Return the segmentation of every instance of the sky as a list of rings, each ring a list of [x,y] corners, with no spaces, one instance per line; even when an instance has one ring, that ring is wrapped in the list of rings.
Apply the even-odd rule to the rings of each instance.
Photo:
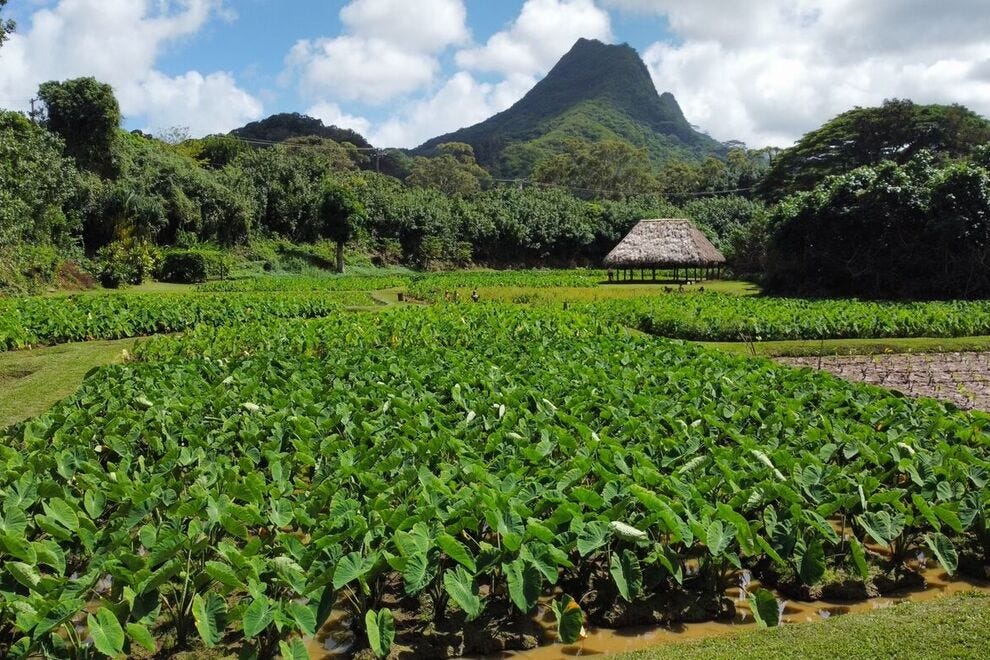
[[[742,140],[752,147],[787,146],[828,119],[855,106],[877,105],[887,98],[908,98],[919,103],[960,103],[990,117],[990,0],[10,0],[3,14],[17,20],[17,31],[0,50],[0,107],[26,110],[41,81],[91,75],[114,86],[128,128],[160,134],[182,127],[193,137],[226,131],[277,112],[301,112],[360,132],[377,146],[413,147],[432,137],[481,121],[521,98],[580,37],[633,45],[644,59],[659,91],[673,92],[690,122],[719,140]]]

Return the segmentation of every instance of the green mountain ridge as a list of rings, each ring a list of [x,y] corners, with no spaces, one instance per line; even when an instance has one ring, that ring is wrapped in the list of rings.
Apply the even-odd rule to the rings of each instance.
[[[725,145],[692,128],[671,92],[658,93],[648,70],[636,51],[626,44],[608,45],[596,40],[580,39],[540,82],[512,107],[478,124],[434,138],[412,151],[414,155],[431,155],[438,145],[448,142],[463,142],[471,145],[480,164],[499,176],[526,176],[543,156],[558,152],[567,138],[579,138],[591,141],[606,139],[621,140],[646,149],[654,166],[659,167],[671,159],[700,160],[709,155],[725,155]]]

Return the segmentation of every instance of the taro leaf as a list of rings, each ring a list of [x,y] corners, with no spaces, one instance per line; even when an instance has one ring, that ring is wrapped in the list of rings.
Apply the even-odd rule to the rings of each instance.
[[[952,530],[958,534],[962,534],[964,530],[962,521],[958,514],[944,505],[935,505],[932,509],[934,513],[942,523],[949,526]],[[939,527],[936,524],[936,529]]]
[[[925,539],[927,544],[946,572],[951,575],[955,572],[958,566],[958,553],[949,539],[944,535],[940,533],[926,535]]]
[[[716,520],[711,522],[707,530],[706,537],[706,545],[711,555],[717,557],[723,554],[731,541],[732,536],[720,520]]]
[[[298,593],[304,593],[306,586],[306,578],[304,570],[294,561],[290,557],[284,556],[279,556],[272,559],[271,563],[275,566],[276,572],[280,579],[290,586]],[[365,563],[370,566],[373,562],[369,559],[365,559]]]
[[[32,590],[37,591],[42,578],[41,574],[35,566],[15,561],[7,561],[4,565],[17,582]]]
[[[292,523],[293,517],[293,510],[290,502],[284,499],[280,499],[272,503],[269,513],[269,519],[276,527],[281,528],[287,527]]]
[[[126,629],[127,635],[130,639],[150,652],[155,652],[157,649],[157,644],[152,634],[146,626],[136,623],[126,623]]]
[[[22,534],[18,534],[0,533],[0,547],[12,556],[29,564],[35,564],[38,560],[37,552],[35,548],[27,538]]]
[[[36,639],[45,635],[73,617],[84,608],[86,604],[84,600],[80,599],[74,600],[63,600],[56,603],[45,614],[33,630],[33,635]]]
[[[404,565],[401,572],[403,577],[405,593],[411,596],[417,594],[427,587],[436,572],[436,566],[431,563],[429,554],[424,551],[420,551],[405,557]]]
[[[254,637],[260,633],[271,624],[273,617],[273,612],[270,603],[267,598],[262,597],[260,598],[255,598],[249,606],[245,609],[242,620],[244,636],[249,639]]]
[[[564,594],[560,600],[555,600],[551,603],[551,607],[555,614],[557,622],[557,632],[558,640],[565,644],[573,644],[580,640],[583,627],[583,612],[577,603],[568,595]]]
[[[289,613],[299,630],[307,635],[314,635],[317,627],[316,615],[314,611],[310,606],[294,601],[289,601],[285,606],[286,611]]]
[[[477,567],[474,559],[466,547],[454,537],[446,533],[440,533],[437,537],[437,543],[441,550],[449,557],[463,566],[469,571],[473,573],[477,572]]]
[[[369,569],[364,560],[359,552],[352,552],[340,559],[337,564],[333,576],[333,586],[336,591],[353,581],[361,578],[366,574]]]
[[[196,628],[205,645],[211,648],[219,642],[226,625],[225,619],[226,613],[226,604],[223,598],[214,592],[209,592],[205,598],[199,594],[193,595],[192,612]]]
[[[382,658],[388,655],[395,638],[395,628],[393,616],[389,609],[384,608],[379,611],[369,610],[365,616],[365,624],[370,648],[377,657]]]
[[[206,561],[204,569],[208,576],[225,586],[229,588],[238,588],[242,586],[242,582],[234,569],[224,563],[215,561]]]
[[[62,498],[53,498],[48,502],[44,503],[43,507],[47,515],[52,518],[70,531],[78,531],[79,527],[79,519],[73,507]]]
[[[850,548],[853,562],[861,579],[865,583],[869,583],[869,571],[864,548],[859,540],[854,536],[850,538]]]
[[[91,490],[87,490],[84,496],[84,508],[91,519],[96,520],[102,513],[105,507],[105,498],[99,491]]]
[[[24,511],[19,508],[10,508],[5,505],[2,515],[0,515],[0,532],[18,535],[25,535],[27,528],[27,519]]]
[[[622,540],[632,542],[648,542],[649,538],[647,533],[637,528],[620,521],[612,521],[608,524],[614,536]]]
[[[290,642],[286,641],[280,641],[279,644],[280,653],[283,660],[309,660],[310,656],[305,644],[302,640],[297,638]]]
[[[109,609],[102,607],[96,611],[95,615],[91,614],[87,615],[87,625],[89,634],[97,650],[107,656],[114,657],[122,653],[125,640],[124,631],[116,617]]]
[[[657,557],[660,563],[675,580],[679,584],[683,584],[683,566],[677,554],[669,547],[661,547]]]
[[[37,563],[49,566],[56,571],[58,575],[64,574],[66,566],[66,561],[64,552],[57,543],[49,539],[44,541],[36,542],[32,543],[37,559]]]
[[[220,523],[226,532],[236,537],[247,540],[249,537],[249,532],[245,523],[227,512],[223,512],[220,517]]]
[[[631,550],[626,549],[620,554],[612,553],[610,564],[610,571],[620,594],[626,601],[631,602],[641,591],[643,578],[639,560]]]
[[[761,588],[750,594],[748,599],[751,611],[759,627],[777,627],[780,623],[780,607],[775,597],[770,591]]]
[[[861,515],[856,518],[857,521],[872,538],[885,547],[900,535],[903,529],[903,518],[899,516],[893,516],[887,511],[880,511],[878,512],[868,512]]]
[[[779,565],[785,565],[787,564],[770,542],[761,536],[755,536],[757,544],[770,559]]]
[[[549,528],[537,520],[532,518],[527,521],[526,538],[533,538],[548,543],[554,543],[556,540],[556,534]]]
[[[823,545],[820,539],[814,538],[806,547],[800,557],[799,562],[799,576],[803,584],[810,586],[815,585],[823,576],[826,569],[825,554]]]
[[[521,547],[519,557],[536,568],[550,584],[555,584],[559,577],[557,564],[552,552],[552,546],[548,546],[536,543],[525,544]],[[566,554],[562,557],[557,557],[566,560]]]
[[[502,564],[507,578],[510,596],[514,604],[524,613],[528,614],[535,606],[542,587],[542,580],[540,572],[534,567],[526,564],[520,558],[508,564]]]
[[[446,571],[443,578],[444,586],[447,592],[454,601],[467,615],[467,620],[471,621],[477,618],[483,610],[483,606],[478,589],[473,577],[461,565],[454,570]]]
[[[578,533],[576,543],[578,551],[582,556],[586,556],[606,543],[610,529],[608,524],[602,521],[592,521],[583,525]]]

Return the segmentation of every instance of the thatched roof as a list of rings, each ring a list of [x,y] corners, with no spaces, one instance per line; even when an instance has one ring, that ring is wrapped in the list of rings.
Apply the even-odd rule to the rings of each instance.
[[[697,267],[718,265],[725,263],[725,258],[690,220],[682,219],[652,219],[640,221],[629,233],[604,259],[604,264],[608,267],[625,268],[641,268],[687,266]]]

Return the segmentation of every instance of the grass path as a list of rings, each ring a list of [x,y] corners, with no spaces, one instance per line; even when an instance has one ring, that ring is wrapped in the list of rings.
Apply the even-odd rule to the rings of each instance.
[[[782,658],[799,658],[811,660],[897,658],[909,659],[990,658],[990,597],[984,594],[968,593],[919,603],[906,603],[868,613],[835,617],[823,622],[789,625],[769,630],[756,629],[723,637],[664,645],[615,657],[621,660],[691,660],[695,659],[728,660]]]
[[[123,340],[71,343],[29,350],[0,352],[0,427],[4,427],[41,414],[58,401],[75,392],[87,372],[96,367],[120,361],[123,350],[132,348],[137,340],[132,338]]]
[[[843,355],[872,355],[886,353],[938,353],[961,352],[981,352],[990,350],[990,336],[943,338],[905,338],[804,340],[772,341],[754,343],[738,342],[697,342],[701,345],[743,355],[754,355],[768,357],[809,357]]]

